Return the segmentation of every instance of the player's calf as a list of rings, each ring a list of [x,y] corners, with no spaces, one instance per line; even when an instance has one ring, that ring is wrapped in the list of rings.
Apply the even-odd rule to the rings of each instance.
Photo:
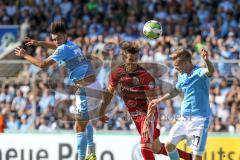
[[[175,145],[171,143],[167,142],[166,144],[165,142],[165,147],[168,153],[168,155],[170,159],[171,160],[179,160],[180,158],[179,159],[179,154],[177,150]]]
[[[176,148],[177,147],[173,144],[168,142],[165,143],[165,147],[167,151],[167,152],[171,152],[175,150]]]
[[[167,152],[166,151],[164,143],[161,143],[158,138],[156,139],[155,139],[152,146],[152,151],[153,149],[154,154],[160,154],[168,156]]]
[[[165,142],[165,147],[167,151],[168,155],[170,158],[170,160],[179,160],[181,158],[185,160],[192,160],[192,154],[191,154],[179,149],[176,149],[176,146],[173,144],[169,142],[167,142],[166,144]]]

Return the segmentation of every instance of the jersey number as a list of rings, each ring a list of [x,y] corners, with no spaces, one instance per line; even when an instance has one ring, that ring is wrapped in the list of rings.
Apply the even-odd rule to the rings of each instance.
[[[78,48],[74,50],[75,55],[82,55],[82,52],[80,48]]]
[[[193,139],[192,144],[196,146],[198,146],[198,145],[200,141],[200,136],[197,136],[193,135]]]

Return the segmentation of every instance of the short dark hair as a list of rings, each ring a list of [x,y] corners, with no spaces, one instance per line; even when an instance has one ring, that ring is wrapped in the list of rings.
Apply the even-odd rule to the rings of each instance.
[[[133,42],[124,41],[120,43],[120,48],[126,53],[134,54],[138,53],[140,49],[139,48],[137,44]]]
[[[192,55],[190,51],[184,48],[180,47],[181,48],[177,48],[173,53],[171,56],[172,59],[174,60],[178,59],[182,60],[186,60],[190,61],[192,57]]]
[[[53,34],[62,33],[66,33],[66,30],[64,22],[60,21],[58,21],[51,24],[51,33]]]

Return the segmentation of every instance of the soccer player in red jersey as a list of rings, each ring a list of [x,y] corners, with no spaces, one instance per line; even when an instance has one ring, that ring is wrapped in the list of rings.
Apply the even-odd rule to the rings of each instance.
[[[122,58],[124,64],[116,67],[110,74],[108,86],[107,91],[104,95],[103,101],[100,108],[99,115],[101,121],[105,122],[109,118],[105,114],[106,109],[112,98],[115,90],[119,90],[118,91],[124,101],[130,115],[135,124],[138,131],[141,136],[141,153],[145,160],[154,160],[154,154],[163,154],[167,156],[167,153],[165,149],[164,144],[159,142],[160,131],[157,127],[158,113],[157,111],[153,112],[148,109],[148,105],[149,101],[157,96],[155,90],[156,90],[155,81],[152,75],[144,68],[137,64],[138,58],[139,49],[134,42],[123,42],[120,46],[122,50]],[[187,160],[191,160],[191,154],[178,150],[180,157]]]

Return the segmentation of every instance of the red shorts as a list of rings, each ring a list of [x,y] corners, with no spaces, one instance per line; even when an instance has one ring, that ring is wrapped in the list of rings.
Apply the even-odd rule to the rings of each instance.
[[[143,127],[145,118],[146,118],[146,115],[142,115],[132,116],[132,118],[141,137],[141,141],[140,142],[141,144],[146,143],[151,143],[160,136],[160,131],[157,127],[158,116],[157,111],[156,113],[153,120],[151,122],[150,128],[150,132],[149,137],[147,141],[144,141],[144,140],[141,134],[142,132]]]

